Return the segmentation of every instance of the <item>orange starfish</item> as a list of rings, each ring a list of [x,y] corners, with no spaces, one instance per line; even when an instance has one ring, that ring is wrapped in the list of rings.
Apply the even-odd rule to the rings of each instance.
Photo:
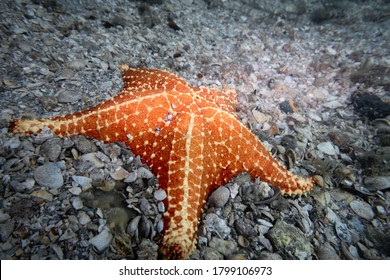
[[[292,174],[273,158],[258,139],[238,120],[234,112],[236,99],[236,91],[229,89],[223,91],[202,87],[194,87],[175,75],[165,71],[154,69],[134,69],[122,66],[124,85],[123,89],[117,96],[94,107],[81,112],[45,119],[23,119],[11,121],[9,128],[11,132],[24,134],[39,133],[44,127],[48,127],[56,134],[62,137],[80,134],[107,142],[121,141],[138,154],[157,176],[159,187],[167,191],[166,210],[164,217],[164,226],[165,230],[162,242],[161,252],[168,258],[177,259],[187,258],[195,247],[197,226],[206,198],[212,190],[228,182],[233,176],[246,171],[254,178],[258,177],[269,183],[280,187],[282,194],[301,195],[312,189],[314,182],[312,178],[303,178]]]

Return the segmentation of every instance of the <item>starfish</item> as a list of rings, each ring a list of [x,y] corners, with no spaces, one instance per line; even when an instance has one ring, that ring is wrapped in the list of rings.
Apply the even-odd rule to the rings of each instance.
[[[10,121],[9,132],[24,134],[38,134],[45,126],[61,137],[67,137],[79,134],[106,142],[120,141],[124,143],[147,164],[156,175],[158,180],[158,186],[166,191],[168,197],[164,202],[166,206],[164,217],[164,233],[160,250],[167,259],[186,259],[195,248],[198,222],[207,197],[216,188],[226,183],[234,176],[246,171],[254,178],[258,178],[275,186],[279,186],[282,194],[291,195],[299,195],[307,193],[314,185],[314,178],[305,178],[294,175],[273,157],[253,133],[239,121],[235,114],[236,94],[233,89],[220,90],[206,87],[194,87],[181,78],[166,71],[155,69],[135,69],[121,65],[124,84],[122,91],[113,98],[84,111],[45,119],[18,119]]]

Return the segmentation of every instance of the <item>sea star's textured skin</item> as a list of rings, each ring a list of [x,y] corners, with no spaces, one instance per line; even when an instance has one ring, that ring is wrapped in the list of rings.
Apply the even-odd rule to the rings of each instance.
[[[54,133],[62,137],[80,134],[107,142],[121,141],[131,148],[152,170],[157,175],[159,187],[167,191],[165,219],[161,251],[166,257],[174,259],[187,258],[195,247],[198,220],[207,197],[212,190],[228,182],[233,176],[246,171],[254,178],[258,177],[267,182],[280,187],[282,194],[295,195],[304,194],[314,186],[314,179],[298,177],[289,172],[266,150],[262,144],[236,117],[234,112],[236,95],[234,90],[221,91],[204,87],[193,87],[177,76],[162,70],[150,69],[132,69],[122,65],[124,88],[120,94],[109,100],[84,111],[48,119],[12,120],[9,127],[11,132],[25,134],[37,134],[45,127],[50,128]]]

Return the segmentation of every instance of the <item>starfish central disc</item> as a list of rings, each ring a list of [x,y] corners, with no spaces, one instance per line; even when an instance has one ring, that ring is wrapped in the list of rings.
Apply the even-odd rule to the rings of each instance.
[[[159,187],[167,191],[166,210],[164,217],[164,235],[162,239],[161,251],[167,258],[176,259],[187,258],[195,247],[198,221],[207,197],[212,190],[226,183],[234,176],[246,171],[254,178],[258,178],[280,188],[283,194],[292,195],[300,195],[309,191],[314,185],[313,178],[304,178],[294,175],[275,160],[262,144],[237,118],[235,114],[236,92],[231,89],[220,90],[203,87],[194,87],[175,75],[162,70],[152,69],[135,69],[122,66],[124,88],[118,95],[96,106],[81,112],[45,119],[35,119],[31,120],[21,119],[11,121],[9,128],[11,132],[25,134],[37,134],[45,127],[50,128],[54,133],[62,137],[80,134],[107,142],[119,141],[124,143],[147,164],[157,176]]]

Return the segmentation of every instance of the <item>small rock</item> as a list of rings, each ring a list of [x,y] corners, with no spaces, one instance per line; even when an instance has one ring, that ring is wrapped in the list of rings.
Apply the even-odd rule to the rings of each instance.
[[[268,233],[270,240],[277,251],[291,258],[296,259],[312,259],[313,250],[312,246],[310,242],[299,229],[283,221],[279,220],[272,229]]]
[[[69,192],[72,194],[77,196],[80,195],[80,194],[82,191],[80,187],[73,187],[69,189]]]
[[[72,177],[73,181],[74,181],[78,184],[83,187],[87,185],[92,183],[92,179],[88,177],[82,176],[73,175]]]
[[[54,163],[47,163],[43,165],[36,168],[34,172],[34,177],[37,183],[43,187],[57,189],[55,188],[60,188],[63,184],[64,183],[63,178],[63,176],[59,167]]]
[[[208,246],[216,250],[226,257],[228,257],[237,251],[237,244],[234,242],[230,240],[223,240],[219,238],[213,236]]]
[[[322,244],[316,248],[316,252],[319,259],[322,260],[340,260],[340,258],[333,246],[331,246],[329,242],[324,242],[326,243]]]
[[[76,147],[81,153],[85,154],[89,153],[96,152],[98,149],[94,143],[94,142],[81,135],[76,135],[72,137],[72,139],[74,142],[76,146]]]
[[[352,241],[352,237],[351,233],[349,229],[345,224],[338,220],[335,223],[335,228],[337,235],[339,238],[347,243],[349,243]]]
[[[234,222],[234,227],[236,230],[238,234],[243,235],[243,236],[249,238],[247,237],[255,236],[257,233],[253,226],[252,226],[250,222],[245,219],[239,219]]]
[[[383,101],[378,96],[371,94],[367,92],[359,92],[353,94],[351,100],[354,106],[354,108],[359,114],[372,120],[378,118],[383,118],[390,115],[390,104]]]
[[[253,116],[257,122],[258,124],[263,125],[267,122],[273,119],[272,118],[272,117],[263,113],[258,111],[259,110],[253,109],[252,112]]]
[[[83,208],[84,206],[82,201],[80,197],[75,197],[72,202],[72,205],[75,210],[78,210]]]
[[[259,257],[260,260],[283,260],[283,259],[280,255],[276,253],[272,253],[267,251],[262,251]]]
[[[374,212],[369,204],[363,201],[358,200],[354,200],[349,204],[353,211],[358,215],[363,218],[367,220],[371,220],[373,219],[375,215]]]
[[[63,103],[72,103],[82,100],[82,91],[75,90],[73,91],[65,90],[60,93],[58,97],[58,102]]]
[[[56,161],[61,153],[62,144],[62,140],[61,139],[57,137],[53,137],[53,138],[47,140],[42,144],[41,149],[41,154],[51,161],[53,162]]]
[[[52,201],[53,199],[53,195],[45,190],[43,189],[39,189],[41,190],[36,190],[31,193],[31,196],[43,199],[47,201]]]
[[[105,229],[97,235],[90,239],[89,242],[91,244],[100,252],[101,252],[107,248],[110,244],[113,238],[113,237],[109,230],[107,229]]]
[[[377,190],[382,190],[389,189],[390,187],[390,176],[373,176],[369,177],[364,178],[364,182],[367,188],[370,190],[376,191]]]
[[[66,229],[64,233],[60,236],[59,240],[62,241],[74,238],[78,237],[77,236],[77,235],[72,229],[68,228],[69,229]]]
[[[221,253],[214,249],[209,247],[206,247],[203,252],[203,259],[206,260],[223,260],[223,255]]]
[[[74,60],[69,62],[67,65],[70,69],[80,71],[78,70],[83,70],[86,66],[86,62],[85,60],[77,59],[79,60]]]
[[[10,217],[8,213],[4,213],[3,210],[4,209],[0,209],[0,223],[2,223],[9,219]]]
[[[84,211],[80,211],[77,216],[78,220],[81,225],[85,225],[89,223],[90,221],[91,223],[91,219]]]
[[[11,234],[14,230],[15,224],[14,226],[14,221],[10,220],[2,224],[0,224],[0,241],[2,242],[6,242],[10,236]]]
[[[210,196],[208,200],[209,205],[212,207],[216,207],[220,208],[224,207],[227,202],[228,202],[230,194],[230,190],[226,187],[222,186],[222,187],[217,188]]]
[[[203,223],[205,227],[208,231],[215,232],[220,236],[223,238],[230,234],[231,230],[230,228],[223,219],[222,219],[217,215],[213,213],[208,213],[204,219]]]
[[[157,189],[154,193],[154,197],[156,200],[161,201],[165,199],[166,199],[167,195],[165,190],[161,189]]]
[[[144,167],[140,167],[139,169],[138,167],[137,173],[138,177],[145,179],[149,179],[153,178],[154,175],[153,174],[150,170]]]
[[[99,158],[98,153],[92,152],[93,153],[88,153],[81,156],[81,160],[85,162],[90,162],[97,168],[101,168],[105,166],[105,163]]]

